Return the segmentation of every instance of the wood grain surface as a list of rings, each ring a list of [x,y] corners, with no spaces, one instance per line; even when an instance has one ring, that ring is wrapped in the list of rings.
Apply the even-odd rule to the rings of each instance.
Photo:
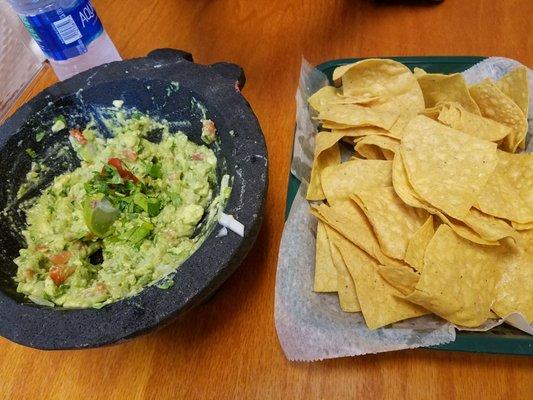
[[[432,6],[422,2],[382,2],[347,0],[181,0],[92,0],[104,24],[124,58],[142,56],[154,48],[169,47],[185,49],[193,53],[197,62],[210,63],[225,60],[240,64],[246,70],[247,82],[244,92],[258,116],[266,137],[270,159],[270,186],[264,224],[256,245],[244,263],[210,302],[196,309],[169,326],[135,340],[112,347],[80,351],[45,352],[29,349],[0,339],[0,398],[5,399],[215,399],[232,398],[255,399],[331,398],[516,399],[533,398],[533,359],[524,357],[414,350],[312,363],[292,363],[287,361],[277,339],[273,317],[274,291],[277,255],[283,224],[287,180],[295,119],[295,95],[302,55],[313,63],[341,57],[411,55],[499,55],[513,58],[533,67],[531,18],[533,14],[533,2],[529,0],[447,0]],[[47,70],[24,96],[25,100],[56,81],[53,74]]]

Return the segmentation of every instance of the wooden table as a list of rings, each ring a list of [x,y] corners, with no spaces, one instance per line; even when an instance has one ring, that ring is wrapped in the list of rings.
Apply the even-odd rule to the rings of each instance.
[[[106,28],[124,58],[143,56],[153,48],[168,47],[187,49],[201,63],[232,61],[244,67],[248,79],[244,92],[259,118],[267,140],[270,159],[270,185],[264,225],[256,245],[245,262],[212,300],[166,328],[121,345],[94,350],[50,352],[36,351],[0,339],[0,398],[27,399],[99,399],[251,398],[255,399],[330,398],[485,398],[520,399],[533,398],[533,363],[531,358],[422,350],[406,351],[313,363],[289,363],[278,343],[273,319],[274,289],[278,248],[282,230],[295,112],[294,98],[302,54],[313,64],[339,57],[387,55],[498,55],[511,57],[533,67],[533,46],[530,21],[533,11],[532,0],[446,0],[438,5],[408,4],[347,0],[278,1],[256,0],[150,0],[107,1],[93,0]],[[47,71],[25,97],[32,96],[55,81],[53,74]]]

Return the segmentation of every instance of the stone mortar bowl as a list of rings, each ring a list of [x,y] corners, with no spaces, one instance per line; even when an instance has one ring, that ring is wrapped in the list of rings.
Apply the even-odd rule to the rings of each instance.
[[[161,49],[151,52],[147,57],[102,65],[46,89],[21,108],[0,127],[0,335],[14,342],[39,349],[74,349],[95,347],[124,341],[167,323],[208,298],[239,266],[255,241],[261,225],[268,183],[267,153],[264,138],[256,117],[240,91],[245,82],[244,73],[237,65],[226,63],[207,65],[194,64],[190,53],[169,49]],[[220,140],[218,145],[210,145],[218,156],[217,178],[226,173],[233,177],[232,193],[224,210],[245,225],[245,236],[241,237],[230,231],[226,236],[216,237],[220,226],[211,226],[202,245],[173,275],[174,285],[169,289],[161,289],[154,285],[147,287],[139,293],[99,309],[68,309],[40,306],[30,302],[17,292],[14,280],[17,268],[13,261],[25,244],[21,231],[25,226],[25,214],[16,205],[16,194],[31,166],[32,159],[25,150],[33,148],[39,157],[49,161],[50,171],[45,173],[38,188],[27,193],[21,200],[38,195],[56,176],[80,165],[74,152],[58,152],[57,147],[68,144],[68,134],[47,134],[41,142],[36,142],[36,133],[42,127],[49,127],[59,114],[67,117],[68,125],[84,127],[99,107],[110,107],[115,99],[124,100],[124,108],[133,107],[152,116],[165,119],[184,132],[196,143],[201,143],[201,116],[197,103],[206,107],[207,117],[215,122]]]

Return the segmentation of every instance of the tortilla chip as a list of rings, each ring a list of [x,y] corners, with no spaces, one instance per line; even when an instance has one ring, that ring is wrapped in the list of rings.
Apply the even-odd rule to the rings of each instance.
[[[462,222],[474,231],[482,238],[488,241],[497,241],[508,237],[518,241],[518,232],[513,229],[509,224],[502,220],[483,213],[473,208],[472,208],[465,217]]]
[[[362,159],[371,160],[387,160],[384,155],[384,154],[380,148],[375,146],[363,146],[361,152],[357,151],[354,157],[357,157]]]
[[[509,127],[513,130],[513,134],[509,135],[504,139],[503,148],[511,152],[515,152],[519,144],[525,139],[528,128],[527,120],[526,116],[515,102],[504,94],[490,79],[485,79],[484,81],[476,85],[471,86],[469,90],[472,96],[478,105],[483,116],[496,121]]]
[[[379,155],[379,159],[393,160],[395,154],[399,149],[400,144],[399,141],[387,136],[375,135],[371,136],[367,136],[358,141],[355,147],[355,151],[365,158],[368,159],[377,159],[372,157],[375,154]]]
[[[492,305],[492,309],[496,314],[502,318],[513,312],[520,312],[530,325],[533,321],[533,231],[526,231],[521,234],[523,241],[523,247],[517,250],[513,255],[509,262],[500,264],[501,272],[501,278],[499,282],[496,286],[496,299]]]
[[[404,295],[408,295],[414,291],[417,283],[421,276],[415,272],[410,268],[406,266],[384,266],[378,265],[378,272],[385,281]]]
[[[496,144],[467,135],[462,135],[457,131],[436,122],[424,116],[418,116],[410,121],[405,130],[400,149],[409,181],[415,192],[431,205],[451,216],[461,220],[468,212],[497,164]]]
[[[403,161],[401,152],[396,154],[393,163],[393,187],[400,198],[408,205],[426,210],[430,213],[438,216],[442,221],[448,225],[460,236],[475,243],[487,245],[499,245],[499,242],[495,241],[489,241],[482,238],[477,233],[460,221],[450,219],[440,211],[423,201],[413,189],[408,180]]]
[[[333,229],[326,225],[327,236],[328,235],[333,262],[338,278],[337,283],[340,308],[346,312],[359,312],[361,309],[357,296],[355,285],[352,277],[336,244],[340,239],[345,240],[344,238]]]
[[[409,241],[414,234],[423,224],[427,218],[427,214],[423,216],[418,215],[413,208],[405,205],[397,195],[392,187],[383,187],[379,188],[372,188],[364,190],[358,190],[351,198],[356,202],[366,215],[372,226],[381,248],[383,252],[390,257],[401,260],[404,259]]]
[[[342,77],[354,64],[353,62],[352,64],[348,64],[337,67],[333,72],[332,76],[332,80],[334,81],[335,86],[340,87],[342,84]]]
[[[319,113],[317,119],[318,119],[324,122],[342,124],[346,126],[355,127],[372,126],[382,128],[387,130],[391,128],[399,116],[399,112],[392,112],[385,110],[375,110],[371,108],[353,104],[340,104],[338,105],[333,105],[328,108],[323,110]]]
[[[507,126],[492,120],[467,111],[462,106],[457,103],[447,103],[442,106],[437,119],[442,123],[454,129],[488,141],[497,142],[512,134],[513,130]]]
[[[312,168],[311,177],[306,197],[309,200],[321,200],[325,198],[321,184],[321,174],[323,169],[331,165],[339,164],[341,160],[339,148],[337,142],[343,137],[339,135],[334,135],[330,132],[319,132],[315,138],[315,147],[314,160]]]
[[[423,268],[424,258],[426,248],[434,234],[433,217],[430,215],[425,222],[414,234],[409,241],[404,260],[417,271],[421,272]]]
[[[308,100],[309,105],[316,111],[319,112],[322,110],[327,108],[329,104],[336,101],[340,99],[339,90],[331,86],[325,86],[320,89],[311,96]]]
[[[518,231],[530,230],[533,229],[533,222],[531,223],[526,223],[524,224],[511,221],[511,224],[514,229]]]
[[[525,66],[521,66],[505,74],[500,80],[496,82],[496,86],[508,97],[516,103],[526,117],[529,111],[529,90],[527,74],[527,69]]]
[[[314,282],[314,292],[337,292],[337,270],[333,262],[330,245],[324,224],[319,220],[317,225],[316,248]]]
[[[401,198],[403,202],[410,206],[418,208],[426,209],[426,206],[430,208],[427,204],[420,200],[418,194],[415,193],[408,179],[402,156],[401,151],[396,153],[392,163],[392,180],[394,189],[397,195]]]
[[[391,177],[392,167],[392,161],[382,161],[374,160],[370,161],[362,160],[356,161],[348,161],[344,163],[326,168],[322,172],[321,180],[324,193],[330,205],[333,205],[342,200],[348,201],[351,194],[358,190],[371,187],[390,186],[392,183]]]
[[[341,97],[340,92],[337,88],[330,86],[325,86],[320,89],[311,96],[308,100],[308,102],[312,108],[318,112],[325,110],[332,106],[340,104],[365,104],[374,100],[376,98],[366,97],[360,97],[358,98],[342,96]]]
[[[387,130],[380,128],[368,126],[366,127],[362,127],[342,129],[343,132],[345,132],[346,136],[363,137],[375,135],[382,136],[388,136],[392,138],[400,139],[402,136],[395,136],[395,134]]]
[[[424,309],[399,298],[401,292],[389,285],[381,276],[378,272],[378,264],[364,252],[356,246],[346,241],[336,243],[349,270],[354,280],[358,298],[365,321],[369,329],[373,330],[390,324],[399,321],[423,315],[429,313]]]
[[[495,297],[495,286],[499,277],[498,270],[498,264],[501,252],[498,247],[490,247],[477,245],[458,236],[447,225],[443,224],[438,228],[426,249],[423,270],[414,292],[404,298],[422,306],[451,322],[466,327],[477,327],[486,321],[491,315],[490,311],[491,305]]]
[[[441,221],[447,225],[458,235],[464,239],[480,245],[491,246],[498,246],[501,244],[497,241],[493,241],[485,239],[482,237],[474,230],[461,221],[456,220],[448,217],[444,214],[438,211],[437,210],[436,214],[441,220]]]
[[[438,118],[441,112],[443,107],[441,103],[438,105],[433,107],[427,108],[422,112],[421,111],[421,115],[423,115],[436,121],[438,121]]]
[[[497,155],[499,161],[497,166],[486,185],[478,196],[477,200],[480,210],[487,214],[519,223],[524,224],[533,223],[533,153],[511,154],[498,150]]]
[[[461,74],[457,73],[451,75],[437,74],[425,74],[417,76],[419,84],[422,90],[426,108],[430,108],[442,102],[456,102],[462,105],[468,111],[475,114],[480,114],[480,110],[469,92],[466,82]]]
[[[330,207],[324,204],[311,206],[311,213],[341,234],[347,239],[359,247],[384,265],[402,265],[400,262],[389,257],[384,254],[381,249],[378,241],[374,234],[370,225],[364,214],[356,204],[350,203],[334,204]]]
[[[428,73],[423,69],[418,67],[415,67],[413,71],[414,76],[418,79],[419,77],[424,75]]]
[[[404,65],[396,61],[383,59],[368,59],[354,63],[341,69],[336,69],[334,73],[334,79],[342,78],[342,90],[344,95],[355,97],[366,96],[379,98],[372,104],[379,106],[388,105],[381,110],[387,109],[388,112],[393,112],[399,110],[401,114],[406,114],[415,115],[424,109],[424,102],[422,93],[416,79],[409,69]],[[391,127],[384,127],[382,128],[388,129]]]

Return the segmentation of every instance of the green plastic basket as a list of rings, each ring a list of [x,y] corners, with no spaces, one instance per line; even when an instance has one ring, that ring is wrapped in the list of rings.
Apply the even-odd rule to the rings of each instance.
[[[458,331],[454,342],[438,346],[429,347],[433,349],[459,351],[523,355],[533,355],[533,337],[519,330],[507,325],[501,325],[487,332],[466,332]],[[419,67],[428,72],[441,73],[450,73],[461,72],[481,61],[486,57],[460,56],[433,56],[429,57],[386,57],[400,62],[412,69]],[[315,67],[324,73],[331,82],[334,69],[342,65],[362,60],[362,58],[330,60]],[[291,173],[289,177],[285,217],[287,217],[300,184],[299,180]]]

